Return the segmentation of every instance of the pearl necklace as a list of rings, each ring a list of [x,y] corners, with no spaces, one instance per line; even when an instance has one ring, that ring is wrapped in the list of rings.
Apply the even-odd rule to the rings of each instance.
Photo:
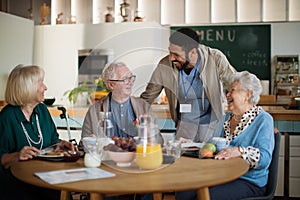
[[[40,150],[42,149],[43,145],[43,137],[40,126],[39,122],[38,115],[36,115],[36,122],[38,131],[38,135],[39,139],[37,142],[32,140],[32,139],[29,135],[22,121],[21,124],[21,125],[24,133],[26,137],[27,141],[30,146],[32,146],[32,143],[38,145],[36,144],[41,144],[40,146]]]

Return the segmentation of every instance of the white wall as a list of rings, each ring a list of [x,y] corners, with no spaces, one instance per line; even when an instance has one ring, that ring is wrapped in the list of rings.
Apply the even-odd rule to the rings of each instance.
[[[272,77],[274,77],[275,71],[275,69],[274,56],[279,55],[296,55],[300,56],[300,22],[292,22],[290,23],[273,23],[271,26],[271,50],[272,66],[271,71]],[[272,81],[271,83],[272,88],[271,86],[272,92],[271,90],[272,93],[274,88],[274,84]]]
[[[300,22],[292,22],[290,23],[273,23],[271,27],[271,39],[272,37],[271,44],[271,52],[273,56],[278,55],[287,54],[289,55],[300,54]]]
[[[27,65],[32,63],[33,47],[33,36],[34,28],[33,30],[34,25],[33,21],[20,17],[1,12],[0,13],[0,45],[1,43],[0,49],[0,53],[1,57],[0,62],[0,99],[4,99],[4,95],[6,84],[7,79],[10,72],[15,66],[19,64],[23,64]]]
[[[51,26],[35,26],[34,55],[33,63],[38,65],[44,68],[46,72],[45,79],[48,89],[46,96],[53,96],[57,99],[55,104],[59,104],[70,105],[63,93],[77,85],[78,69],[78,50],[83,49],[111,49],[114,53],[114,61],[124,61],[132,71],[138,76],[134,88],[134,95],[138,96],[144,89],[156,64],[161,57],[167,53],[169,28],[165,28],[154,22],[145,22],[141,23],[116,23],[90,24],[74,24]]]

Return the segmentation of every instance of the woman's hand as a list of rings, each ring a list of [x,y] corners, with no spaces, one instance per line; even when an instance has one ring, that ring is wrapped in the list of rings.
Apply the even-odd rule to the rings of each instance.
[[[17,162],[20,160],[26,160],[31,159],[37,156],[40,152],[37,148],[29,146],[24,146],[19,152],[15,152],[11,153],[3,154],[1,161],[1,164],[5,167],[3,168],[7,169],[11,167],[13,163]]]
[[[65,140],[61,140],[56,147],[55,151],[59,151],[63,149],[68,149],[74,151],[78,151],[77,147],[74,146],[72,142],[69,142]]]
[[[230,148],[226,148],[220,151],[215,157],[215,159],[219,159],[217,160],[224,159],[228,159],[237,157],[241,157],[241,152],[240,152],[238,147],[234,147]]]
[[[37,156],[37,154],[41,153],[39,152],[41,151],[36,148],[31,146],[24,146],[19,153],[19,160],[25,160],[32,159],[32,158]]]

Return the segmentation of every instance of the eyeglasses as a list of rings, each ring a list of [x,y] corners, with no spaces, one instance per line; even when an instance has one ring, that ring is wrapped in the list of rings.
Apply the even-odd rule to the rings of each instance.
[[[136,75],[133,75],[131,76],[121,80],[117,80],[111,79],[109,81],[121,82],[125,82],[123,83],[127,85],[131,82],[134,82],[136,79]]]

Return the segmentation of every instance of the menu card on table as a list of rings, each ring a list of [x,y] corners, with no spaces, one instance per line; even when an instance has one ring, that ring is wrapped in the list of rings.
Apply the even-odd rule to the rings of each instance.
[[[80,169],[61,170],[45,172],[36,172],[35,175],[42,179],[44,181],[50,184],[57,184],[71,182],[84,180],[101,178],[105,178],[114,177],[115,175],[116,174],[101,169],[99,168],[78,168]]]

